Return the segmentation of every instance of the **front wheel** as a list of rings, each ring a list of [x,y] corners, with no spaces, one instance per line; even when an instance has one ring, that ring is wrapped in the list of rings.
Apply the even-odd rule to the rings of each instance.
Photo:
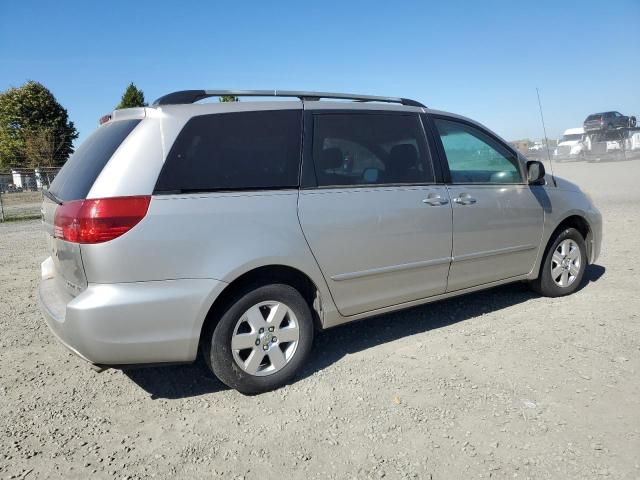
[[[204,353],[205,360],[215,375],[228,386],[246,394],[255,394],[279,388],[291,380],[308,356],[312,346],[314,328],[312,316],[309,306],[300,293],[292,286],[281,284],[274,284],[259,287],[236,298],[222,315],[213,332],[209,332],[205,338]]]
[[[582,281],[587,263],[586,246],[585,241],[580,232],[573,228],[568,228],[558,233],[551,243],[545,254],[539,276],[531,282],[532,288],[541,295],[552,297],[557,297],[571,294],[578,289]]]

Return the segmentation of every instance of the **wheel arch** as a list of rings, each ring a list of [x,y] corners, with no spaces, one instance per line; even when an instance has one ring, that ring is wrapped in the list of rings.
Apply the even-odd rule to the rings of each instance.
[[[574,228],[579,231],[586,241],[588,236],[591,232],[591,227],[588,221],[585,216],[578,213],[572,213],[561,220],[556,227],[552,233],[551,238],[561,230],[567,228]]]
[[[546,239],[545,247],[541,254],[534,270],[535,274],[534,279],[538,277],[543,266],[544,259],[556,236],[563,230],[570,228],[574,228],[583,236],[587,250],[587,263],[590,263],[592,257],[593,241],[593,231],[591,225],[584,215],[577,212],[573,212],[564,217],[556,226],[551,233]]]
[[[214,328],[223,313],[239,295],[261,286],[276,283],[286,284],[296,289],[308,303],[312,313],[316,329],[323,329],[322,318],[323,314],[321,292],[313,280],[306,274],[297,268],[280,264],[271,264],[253,268],[239,275],[231,281],[227,285],[214,300],[205,317],[200,330],[199,339],[200,346],[207,333]]]

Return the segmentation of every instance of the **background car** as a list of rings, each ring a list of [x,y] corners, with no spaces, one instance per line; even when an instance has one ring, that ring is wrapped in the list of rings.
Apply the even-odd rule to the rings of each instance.
[[[581,159],[584,155],[584,130],[581,126],[577,128],[570,128],[564,131],[563,135],[554,151],[554,160],[559,161],[573,159]]]
[[[609,130],[619,128],[634,127],[636,124],[636,116],[626,116],[616,111],[605,112],[592,114],[587,117],[584,122],[584,129],[586,132],[603,130]]]

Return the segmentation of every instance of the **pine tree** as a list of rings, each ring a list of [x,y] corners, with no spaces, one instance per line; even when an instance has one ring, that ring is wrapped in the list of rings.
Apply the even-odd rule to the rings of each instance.
[[[147,106],[145,100],[143,91],[137,88],[133,82],[131,82],[126,89],[122,96],[121,100],[116,109],[120,109],[136,107],[142,107]]]

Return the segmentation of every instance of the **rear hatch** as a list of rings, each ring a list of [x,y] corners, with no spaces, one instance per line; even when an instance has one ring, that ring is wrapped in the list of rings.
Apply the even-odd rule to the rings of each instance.
[[[92,135],[88,137],[66,163],[44,194],[42,213],[43,224],[47,237],[48,250],[53,261],[55,278],[59,285],[68,293],[75,296],[88,287],[82,260],[80,244],[63,240],[56,233],[55,223],[56,211],[66,202],[86,199],[95,181],[109,160],[124,140],[140,122],[140,119],[126,119],[107,123],[98,128]]]
[[[603,125],[603,116],[599,114],[597,115],[592,115],[588,116],[584,123],[584,128],[586,129],[601,128]]]

